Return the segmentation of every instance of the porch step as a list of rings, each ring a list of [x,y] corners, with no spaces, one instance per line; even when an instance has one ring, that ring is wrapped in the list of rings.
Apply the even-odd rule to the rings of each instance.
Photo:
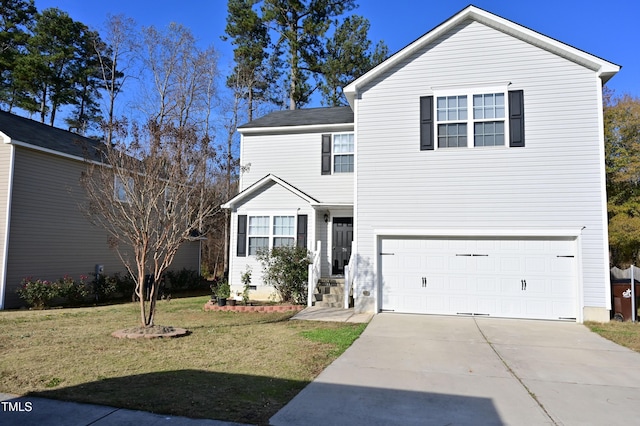
[[[344,304],[344,279],[340,278],[321,278],[318,282],[314,296],[313,306],[330,307],[335,307],[342,308]]]

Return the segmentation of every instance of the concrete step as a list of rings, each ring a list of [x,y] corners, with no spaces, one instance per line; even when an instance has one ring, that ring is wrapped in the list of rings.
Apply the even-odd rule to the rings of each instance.
[[[343,303],[333,302],[319,301],[321,302],[315,302],[314,306],[319,307],[341,308],[343,307]]]
[[[313,306],[332,307],[343,307],[344,301],[344,279],[340,278],[321,278],[318,282],[314,296]]]
[[[316,293],[321,294],[333,294],[344,295],[344,287],[336,287],[322,286],[318,286],[316,290]]]

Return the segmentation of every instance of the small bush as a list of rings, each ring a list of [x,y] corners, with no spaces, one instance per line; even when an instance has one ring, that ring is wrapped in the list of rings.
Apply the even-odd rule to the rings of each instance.
[[[121,294],[125,296],[131,297],[132,301],[135,296],[134,294],[135,290],[135,282],[133,278],[128,274],[121,275],[120,273],[116,273],[111,277],[115,282],[116,292]]]
[[[60,289],[56,282],[44,280],[34,280],[30,277],[22,280],[21,286],[17,290],[18,295],[30,306],[37,309],[43,309],[49,305],[49,302],[60,295]]]
[[[57,284],[59,291],[58,296],[65,298],[70,305],[79,305],[85,302],[87,297],[91,293],[86,281],[88,277],[83,275],[80,276],[80,281],[75,281],[71,276],[66,275],[58,280]]]
[[[200,274],[196,271],[184,268],[179,271],[167,271],[165,274],[171,285],[171,289],[173,290],[196,289],[200,287],[201,279]]]
[[[118,285],[118,280],[117,276],[109,276],[101,274],[94,277],[94,279],[92,282],[92,292],[94,296],[96,301],[102,301],[110,299],[119,290]]]
[[[245,272],[242,273],[241,277],[241,281],[243,284],[242,299],[244,304],[247,305],[250,299],[250,294],[251,276],[252,272],[251,267],[247,265]]]
[[[308,266],[310,263],[310,257],[307,249],[300,247],[277,247],[270,250],[260,250],[257,254],[257,259],[261,262],[263,269],[263,280],[268,284],[273,286],[281,301],[301,304],[306,302],[307,294]]]

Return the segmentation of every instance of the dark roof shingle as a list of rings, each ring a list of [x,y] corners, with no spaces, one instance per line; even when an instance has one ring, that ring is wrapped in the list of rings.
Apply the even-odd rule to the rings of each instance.
[[[240,129],[281,127],[315,125],[344,124],[352,124],[354,120],[353,112],[349,106],[342,107],[330,107],[290,110],[276,111],[238,127]]]
[[[0,131],[8,136],[13,140],[81,158],[87,158],[89,152],[94,152],[104,146],[102,142],[92,139],[64,130],[47,125],[27,118],[21,117],[11,113],[0,111]]]

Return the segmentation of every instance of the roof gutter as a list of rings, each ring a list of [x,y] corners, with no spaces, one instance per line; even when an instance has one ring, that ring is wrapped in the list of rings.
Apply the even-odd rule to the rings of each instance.
[[[290,126],[268,127],[260,127],[238,128],[238,132],[244,135],[248,135],[276,133],[278,134],[287,133],[314,132],[321,131],[342,131],[353,130],[355,124],[351,123],[338,123],[336,124],[328,124],[308,125]]]

